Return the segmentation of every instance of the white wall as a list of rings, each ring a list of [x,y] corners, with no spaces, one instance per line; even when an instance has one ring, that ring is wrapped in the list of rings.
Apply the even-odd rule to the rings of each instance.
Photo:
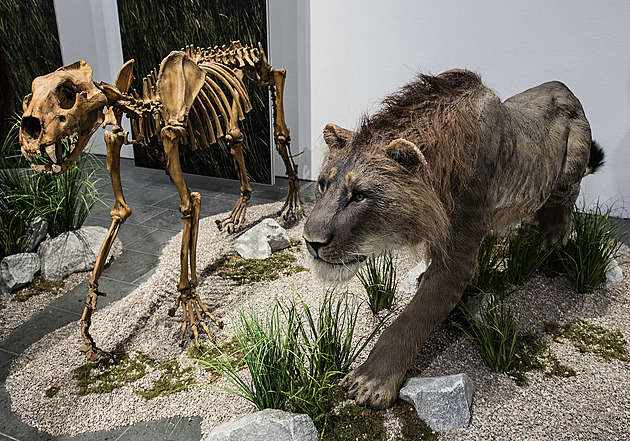
[[[123,58],[116,0],[54,0],[55,10],[63,63],[66,65],[82,59],[92,67],[94,80],[113,83],[120,68],[123,64]],[[103,129],[99,129],[92,137],[93,153],[106,154],[103,138]],[[133,157],[133,150],[131,145],[122,147],[121,156],[126,157]],[[124,119],[123,124],[124,130],[129,130],[128,120]]]
[[[294,153],[305,151],[297,160],[301,178],[316,179],[324,151],[321,130],[329,121],[353,129],[363,113],[374,111],[383,97],[410,80],[419,72],[437,73],[457,66],[475,70],[503,99],[546,80],[560,80],[569,86],[582,102],[594,135],[606,151],[607,163],[601,171],[583,181],[585,201],[617,202],[619,210],[630,197],[630,173],[625,172],[630,163],[630,68],[630,60],[627,55],[630,39],[630,3],[626,0],[609,0],[605,2],[566,0],[520,0],[401,0],[394,2],[375,0],[268,0],[269,58],[274,67],[287,69],[285,108]],[[94,79],[112,82],[123,61],[115,0],[55,0],[63,59],[65,64],[83,58],[94,68]],[[274,153],[275,175],[284,176],[284,166]],[[94,142],[103,143],[97,135]]]
[[[310,139],[311,133],[310,120],[307,116],[310,112],[310,66],[308,8],[308,2],[292,0],[268,0],[268,60],[275,69],[287,69],[284,98],[285,115],[286,123],[290,130],[291,142],[291,150],[294,155],[306,150],[301,156],[295,159],[299,166],[298,170],[301,177],[311,175],[310,161],[303,160],[310,157]],[[272,153],[275,176],[285,176],[285,167],[279,155],[275,153],[275,147]]]
[[[307,119],[311,127],[310,144],[300,148],[310,148],[311,177],[315,177],[323,152],[322,129],[329,121],[353,129],[364,112],[374,111],[382,98],[413,78],[417,72],[437,73],[457,66],[475,70],[503,99],[546,80],[560,80],[569,86],[582,102],[594,136],[607,152],[606,166],[598,173],[585,179],[583,187],[587,202],[599,199],[604,202],[630,201],[630,148],[630,60],[627,55],[630,44],[630,3],[626,0],[611,0],[604,2],[567,0],[493,1],[423,0],[402,0],[395,2],[371,0],[312,0],[307,13],[311,28],[301,30],[310,34],[310,114],[300,113],[301,130]]]

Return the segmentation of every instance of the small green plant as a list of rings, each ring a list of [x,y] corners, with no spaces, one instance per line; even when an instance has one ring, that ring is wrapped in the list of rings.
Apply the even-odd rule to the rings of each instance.
[[[373,313],[376,314],[384,309],[390,309],[394,302],[397,287],[396,272],[391,251],[385,251],[379,257],[370,256],[366,261],[357,274],[357,276],[366,290],[368,300],[368,304]]]
[[[545,323],[545,331],[556,338],[564,338],[570,340],[572,344],[582,352],[587,352],[596,354],[607,360],[614,359],[629,362],[630,358],[623,335],[618,331],[612,331],[600,326],[594,325],[582,319],[577,318],[562,326],[555,323]]]
[[[513,315],[508,307],[494,295],[488,295],[487,305],[482,305],[481,310],[477,315],[463,304],[459,304],[466,320],[466,325],[455,325],[460,328],[466,337],[478,347],[482,358],[488,367],[494,372],[508,372],[515,359],[519,325],[518,321]]]
[[[375,410],[352,404],[347,404],[339,409],[338,413],[330,416],[328,419],[328,425],[324,434],[323,439],[334,441],[354,441],[358,440],[375,441],[385,440],[387,434],[384,423],[384,418],[383,414]]]
[[[518,286],[523,286],[531,279],[534,274],[553,252],[554,248],[549,246],[546,250],[541,248],[543,243],[541,234],[535,229],[531,227],[522,227],[510,232],[507,237],[507,243],[505,249],[506,266],[505,271],[506,280],[513,285]]]
[[[577,290],[582,293],[592,293],[603,280],[607,270],[616,256],[621,245],[618,239],[619,228],[613,226],[610,221],[612,206],[606,209],[597,202],[592,209],[587,210],[583,207],[576,207],[573,214],[573,233],[566,247],[560,250],[560,263],[573,282]]]
[[[0,209],[8,214],[21,219],[26,224],[37,217],[41,217],[47,221],[49,226],[49,233],[54,237],[64,232],[80,228],[94,204],[99,200],[99,196],[94,175],[98,169],[96,165],[96,156],[90,153],[88,148],[80,156],[76,163],[64,174],[52,176],[45,176],[27,168],[21,168],[26,164],[22,157],[2,157],[0,161]],[[7,138],[15,142],[15,134],[19,129],[19,122],[12,126],[10,134]]]

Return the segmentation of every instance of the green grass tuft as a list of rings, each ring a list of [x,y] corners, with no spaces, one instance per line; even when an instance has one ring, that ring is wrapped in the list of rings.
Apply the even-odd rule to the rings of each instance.
[[[22,216],[16,216],[15,213],[7,209],[2,209],[0,212],[0,260],[9,255],[20,253],[23,251],[22,241],[25,235],[27,227],[27,223]]]
[[[577,290],[582,293],[589,293],[594,291],[604,279],[607,270],[616,256],[622,243],[618,238],[620,228],[612,226],[610,220],[613,206],[605,209],[597,202],[593,208],[587,210],[583,207],[575,209],[572,217],[573,233],[566,247],[560,250],[559,254],[560,264],[573,282]]]
[[[462,303],[460,307],[466,320],[464,325],[456,324],[466,337],[476,345],[486,365],[494,372],[507,372],[514,362],[518,336],[519,326],[518,320],[514,317],[509,308],[494,295],[489,295],[487,304],[482,306],[478,316]]]
[[[504,249],[505,247],[503,239],[493,233],[489,233],[483,240],[478,254],[477,265],[477,269],[473,278],[468,284],[465,290],[463,298],[464,300],[472,294],[489,293],[502,294],[506,287],[506,281],[503,273],[504,261]]]
[[[371,256],[366,260],[365,265],[361,267],[357,274],[358,277],[365,289],[368,297],[368,304],[373,313],[376,314],[382,310],[391,308],[395,299],[395,293],[397,288],[396,271],[391,251],[385,251],[379,257]]]
[[[76,162],[68,171],[61,175],[47,176],[40,174],[29,168],[16,168],[8,165],[12,159],[24,162],[21,158],[11,158],[1,157],[0,162],[0,209],[7,212],[12,216],[21,218],[25,225],[39,216],[48,222],[48,231],[51,236],[55,237],[64,232],[75,230],[81,227],[94,204],[100,200],[95,174],[98,168],[95,164],[98,160],[95,155],[91,154],[88,146]],[[19,131],[19,125],[14,125],[12,131]]]
[[[552,246],[544,250],[542,247],[543,239],[540,233],[535,229],[531,227],[522,227],[512,231],[508,234],[505,249],[505,276],[508,283],[517,286],[523,286],[532,278],[534,274],[548,258],[554,250]]]
[[[348,370],[350,365],[383,325],[383,320],[369,336],[354,341],[354,332],[358,315],[358,306],[348,298],[348,292],[335,297],[334,292],[326,292],[318,311],[314,313],[307,304],[294,298],[284,305],[277,301],[261,312],[257,307],[240,307],[233,327],[238,341],[243,350],[243,359],[249,370],[251,379],[246,379],[239,371],[240,367],[229,361],[229,355],[199,362],[218,371],[229,380],[233,388],[226,391],[247,399],[259,409],[274,408],[309,414],[320,431],[327,426],[327,413],[339,395],[338,381]]]

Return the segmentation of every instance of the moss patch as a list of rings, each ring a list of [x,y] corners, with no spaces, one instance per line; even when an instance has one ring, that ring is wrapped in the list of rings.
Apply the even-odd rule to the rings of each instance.
[[[593,353],[607,360],[614,359],[628,362],[630,359],[624,338],[621,332],[609,330],[603,327],[591,324],[584,320],[578,318],[562,326],[555,323],[545,323],[545,331],[561,342],[565,339],[569,340],[572,344],[582,352],[586,352]]]
[[[395,416],[399,421],[401,425],[401,437],[397,438],[397,441],[415,441],[417,440],[438,441],[438,434],[431,429],[418,415],[412,405],[402,400],[398,400],[393,411]]]
[[[223,345],[208,347],[204,346],[198,347],[194,346],[187,349],[188,357],[198,362],[205,370],[211,374],[211,382],[217,381],[221,376],[220,371],[216,368],[217,364],[221,364],[226,362],[230,363],[233,367],[239,370],[246,366],[242,347],[236,336],[229,341],[222,344]]]
[[[108,364],[96,363],[87,363],[79,367],[74,370],[74,379],[76,380],[78,388],[78,395],[83,396],[92,393],[105,394],[131,383],[143,377],[147,372],[147,367],[155,365],[154,361],[141,352],[130,352],[128,353],[120,353],[114,354],[112,363]]]
[[[150,400],[159,396],[166,396],[179,391],[184,390],[193,385],[194,375],[194,367],[190,366],[182,368],[177,360],[172,360],[159,365],[157,369],[161,371],[160,377],[154,381],[152,387],[146,390],[136,390],[135,392],[147,400]]]
[[[47,398],[52,398],[57,395],[57,394],[60,390],[60,386],[56,385],[54,385],[47,389],[44,394]]]
[[[52,292],[56,293],[64,287],[65,283],[65,278],[61,280],[51,281],[49,282],[44,280],[43,276],[38,276],[30,282],[28,286],[16,292],[12,299],[13,301],[24,302],[35,296],[45,293]]]
[[[543,343],[541,339],[537,335],[530,333],[521,333],[518,338],[515,358],[515,362],[509,372],[509,374],[515,381],[517,385],[524,387],[528,385],[528,380],[525,374],[528,372],[542,372],[549,377],[556,376],[565,377],[571,377],[576,375],[575,370],[560,363],[550,350],[549,346]]]
[[[386,430],[384,424],[384,418],[383,414],[375,410],[352,404],[348,404],[339,410],[338,414],[329,416],[327,426],[323,438],[328,441],[356,441],[360,440],[373,441],[380,441],[386,439]]]
[[[194,375],[196,366],[182,366],[179,360],[170,360],[159,364],[144,353],[137,351],[115,353],[111,362],[95,363],[87,363],[75,369],[73,375],[78,387],[78,395],[82,396],[93,393],[100,394],[110,393],[116,389],[132,384],[151,372],[159,371],[160,376],[146,389],[135,388],[134,392],[148,400],[161,396],[165,396],[187,389],[194,384]],[[211,373],[211,383],[216,381],[222,376],[212,365],[227,360],[238,369],[245,366],[242,349],[237,339],[233,339],[217,347],[193,347],[188,349],[188,356]],[[52,388],[45,394],[53,393]],[[60,390],[57,386],[55,394]]]
[[[300,265],[295,264],[296,259],[294,255],[284,251],[274,252],[271,257],[267,259],[245,259],[237,255],[233,255],[227,258],[220,260],[210,267],[206,272],[214,272],[222,278],[233,280],[240,284],[245,284],[263,281],[271,281],[303,271],[308,271],[308,269]],[[287,251],[297,251],[300,245],[300,241],[296,239],[291,239],[292,244]]]

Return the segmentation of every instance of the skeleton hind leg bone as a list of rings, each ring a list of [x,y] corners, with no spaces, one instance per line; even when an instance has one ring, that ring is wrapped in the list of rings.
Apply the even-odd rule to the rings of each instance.
[[[212,316],[196,294],[196,289],[198,282],[196,272],[196,253],[200,204],[201,196],[195,192],[191,193],[184,181],[179,160],[178,146],[180,141],[186,134],[184,127],[165,126],[161,133],[163,141],[166,159],[166,165],[169,176],[177,188],[181,201],[180,210],[184,224],[180,256],[181,260],[180,277],[177,288],[180,293],[174,306],[169,311],[169,315],[173,316],[181,303],[183,316],[181,331],[180,345],[184,345],[184,337],[188,324],[190,324],[195,344],[199,346],[197,320],[210,339],[213,337],[203,318],[201,312],[211,319],[219,328],[223,328],[223,323]],[[190,264],[190,278],[189,275],[189,262]]]
[[[225,139],[230,149],[234,162],[235,169],[240,182],[240,197],[234,207],[224,219],[217,219],[216,223],[219,229],[227,228],[228,232],[234,231],[237,227],[243,223],[248,206],[252,189],[250,185],[245,164],[242,146],[244,137],[237,125],[238,117],[236,102],[232,104],[232,114],[229,123],[228,133],[226,134]]]

